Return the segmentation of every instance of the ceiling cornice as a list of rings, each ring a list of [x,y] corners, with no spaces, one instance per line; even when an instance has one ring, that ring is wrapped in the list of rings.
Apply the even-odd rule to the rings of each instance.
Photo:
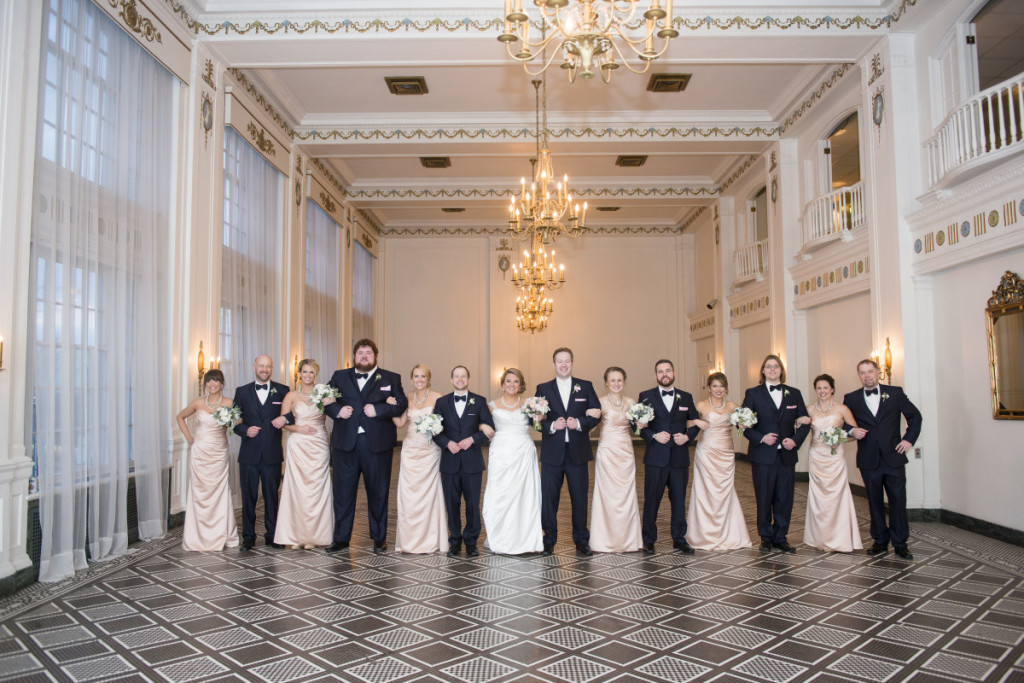
[[[346,188],[345,195],[347,199],[379,200],[438,199],[506,199],[512,196],[514,188],[461,188],[389,187],[385,188],[376,184],[372,189],[354,188]],[[691,197],[713,197],[721,194],[722,188],[715,185],[686,187],[625,187],[613,188],[605,187],[569,188],[574,197],[612,198]]]
[[[361,129],[357,128],[324,130],[296,127],[290,132],[293,140],[304,142],[383,141],[393,142],[407,140],[531,140],[537,136],[534,128],[483,127],[475,128],[446,128],[440,127],[409,129],[398,128],[386,129]],[[591,126],[579,127],[548,128],[549,139],[605,140],[610,139],[646,140],[661,139],[709,138],[718,139],[733,138],[774,139],[778,137],[779,130],[776,124],[768,123],[763,126],[725,125],[713,124],[708,126],[664,127],[612,127],[596,128]]]

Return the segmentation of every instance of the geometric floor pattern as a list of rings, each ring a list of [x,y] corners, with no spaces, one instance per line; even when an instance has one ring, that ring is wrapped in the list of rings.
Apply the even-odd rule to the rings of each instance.
[[[894,558],[822,553],[800,546],[796,555],[762,554],[753,549],[686,556],[672,551],[670,542],[658,543],[658,554],[601,554],[579,559],[570,543],[560,544],[554,556],[498,556],[484,552],[475,559],[371,553],[363,513],[350,553],[327,556],[321,551],[272,550],[259,544],[253,552],[193,553],[180,550],[180,529],[157,541],[138,544],[128,556],[97,565],[60,584],[38,584],[0,602],[0,681],[262,681],[268,683],[331,681],[378,683],[423,681],[498,682],[758,681],[763,682],[1024,681],[1024,549],[937,523],[912,524],[912,564]],[[748,465],[738,462],[736,482],[746,512],[754,507]],[[795,517],[803,517],[807,484],[798,484]],[[857,499],[866,540],[866,501]],[[789,541],[798,546],[803,527],[792,528]],[[569,529],[565,497],[560,527]]]

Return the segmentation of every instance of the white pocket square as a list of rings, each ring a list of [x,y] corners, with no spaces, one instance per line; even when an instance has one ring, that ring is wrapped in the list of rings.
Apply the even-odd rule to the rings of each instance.
[[[381,386],[380,389],[383,391],[389,391],[391,390],[391,386],[389,385],[385,386]]]
[[[688,407],[680,407],[679,410],[682,411],[688,411]]]
[[[786,406],[787,409],[791,409],[795,410],[797,407],[796,405]]]
[[[277,402],[272,402],[272,405],[281,405],[282,402],[280,401],[275,401]]]
[[[574,400],[577,402],[584,402],[588,399],[582,398],[578,398]]]

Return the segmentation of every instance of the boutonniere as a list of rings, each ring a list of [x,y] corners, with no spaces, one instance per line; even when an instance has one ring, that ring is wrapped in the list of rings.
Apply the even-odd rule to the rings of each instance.
[[[276,388],[272,386],[269,391],[269,392],[268,396],[272,396],[277,393],[277,392]]]
[[[788,397],[790,395],[790,391],[788,389],[784,389],[783,392],[784,397]]]
[[[468,401],[468,405],[474,405],[475,403],[475,398],[470,397]]]
[[[381,376],[379,372],[375,374],[374,379],[374,380],[379,382],[381,380]]]
[[[574,384],[573,391],[573,393],[576,393],[581,391],[581,388],[579,384],[577,383],[578,384]]]
[[[881,395],[880,399],[884,402],[884,401],[889,399],[890,398],[888,393],[884,393],[884,391]]]

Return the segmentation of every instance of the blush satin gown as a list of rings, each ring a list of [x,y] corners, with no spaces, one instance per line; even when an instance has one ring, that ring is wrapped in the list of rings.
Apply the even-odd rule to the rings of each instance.
[[[408,409],[408,430],[402,444],[397,492],[396,552],[419,553],[447,552],[449,548],[447,520],[439,468],[441,455],[440,447],[428,436],[417,432],[414,426],[417,420],[433,412],[433,405]]]
[[[296,426],[312,426],[317,432],[311,435],[298,432],[290,432],[286,441],[285,468],[280,498],[274,541],[282,545],[316,546],[330,545],[333,539],[334,516],[333,511],[333,494],[330,470],[330,453],[324,415],[320,414],[315,406],[306,401],[298,401],[292,410]]]
[[[630,425],[626,418],[626,412],[633,401],[625,398],[619,407],[614,406],[607,397],[601,399],[602,427],[595,457],[595,474],[590,529],[590,545],[592,550],[602,552],[633,552],[642,549],[641,524],[636,486],[636,465]]]
[[[189,551],[219,551],[226,547],[233,548],[239,545],[235,516],[229,484],[229,460],[227,440],[225,427],[218,425],[212,414],[201,409],[196,412],[192,432],[194,440],[189,453],[189,475],[185,508],[182,548]]]
[[[689,503],[687,541],[694,548],[704,550],[727,550],[750,547],[751,542],[734,484],[735,458],[732,430],[728,413],[720,414],[712,410],[700,417],[710,423],[710,427],[701,433],[695,449],[692,491]]]
[[[821,441],[821,431],[834,426],[842,426],[844,418],[836,412],[812,417],[812,437],[809,453],[809,480],[804,539],[806,545],[826,551],[847,552],[863,548],[852,494],[849,487],[846,461],[842,443],[836,449],[836,453],[832,454],[831,447]]]

